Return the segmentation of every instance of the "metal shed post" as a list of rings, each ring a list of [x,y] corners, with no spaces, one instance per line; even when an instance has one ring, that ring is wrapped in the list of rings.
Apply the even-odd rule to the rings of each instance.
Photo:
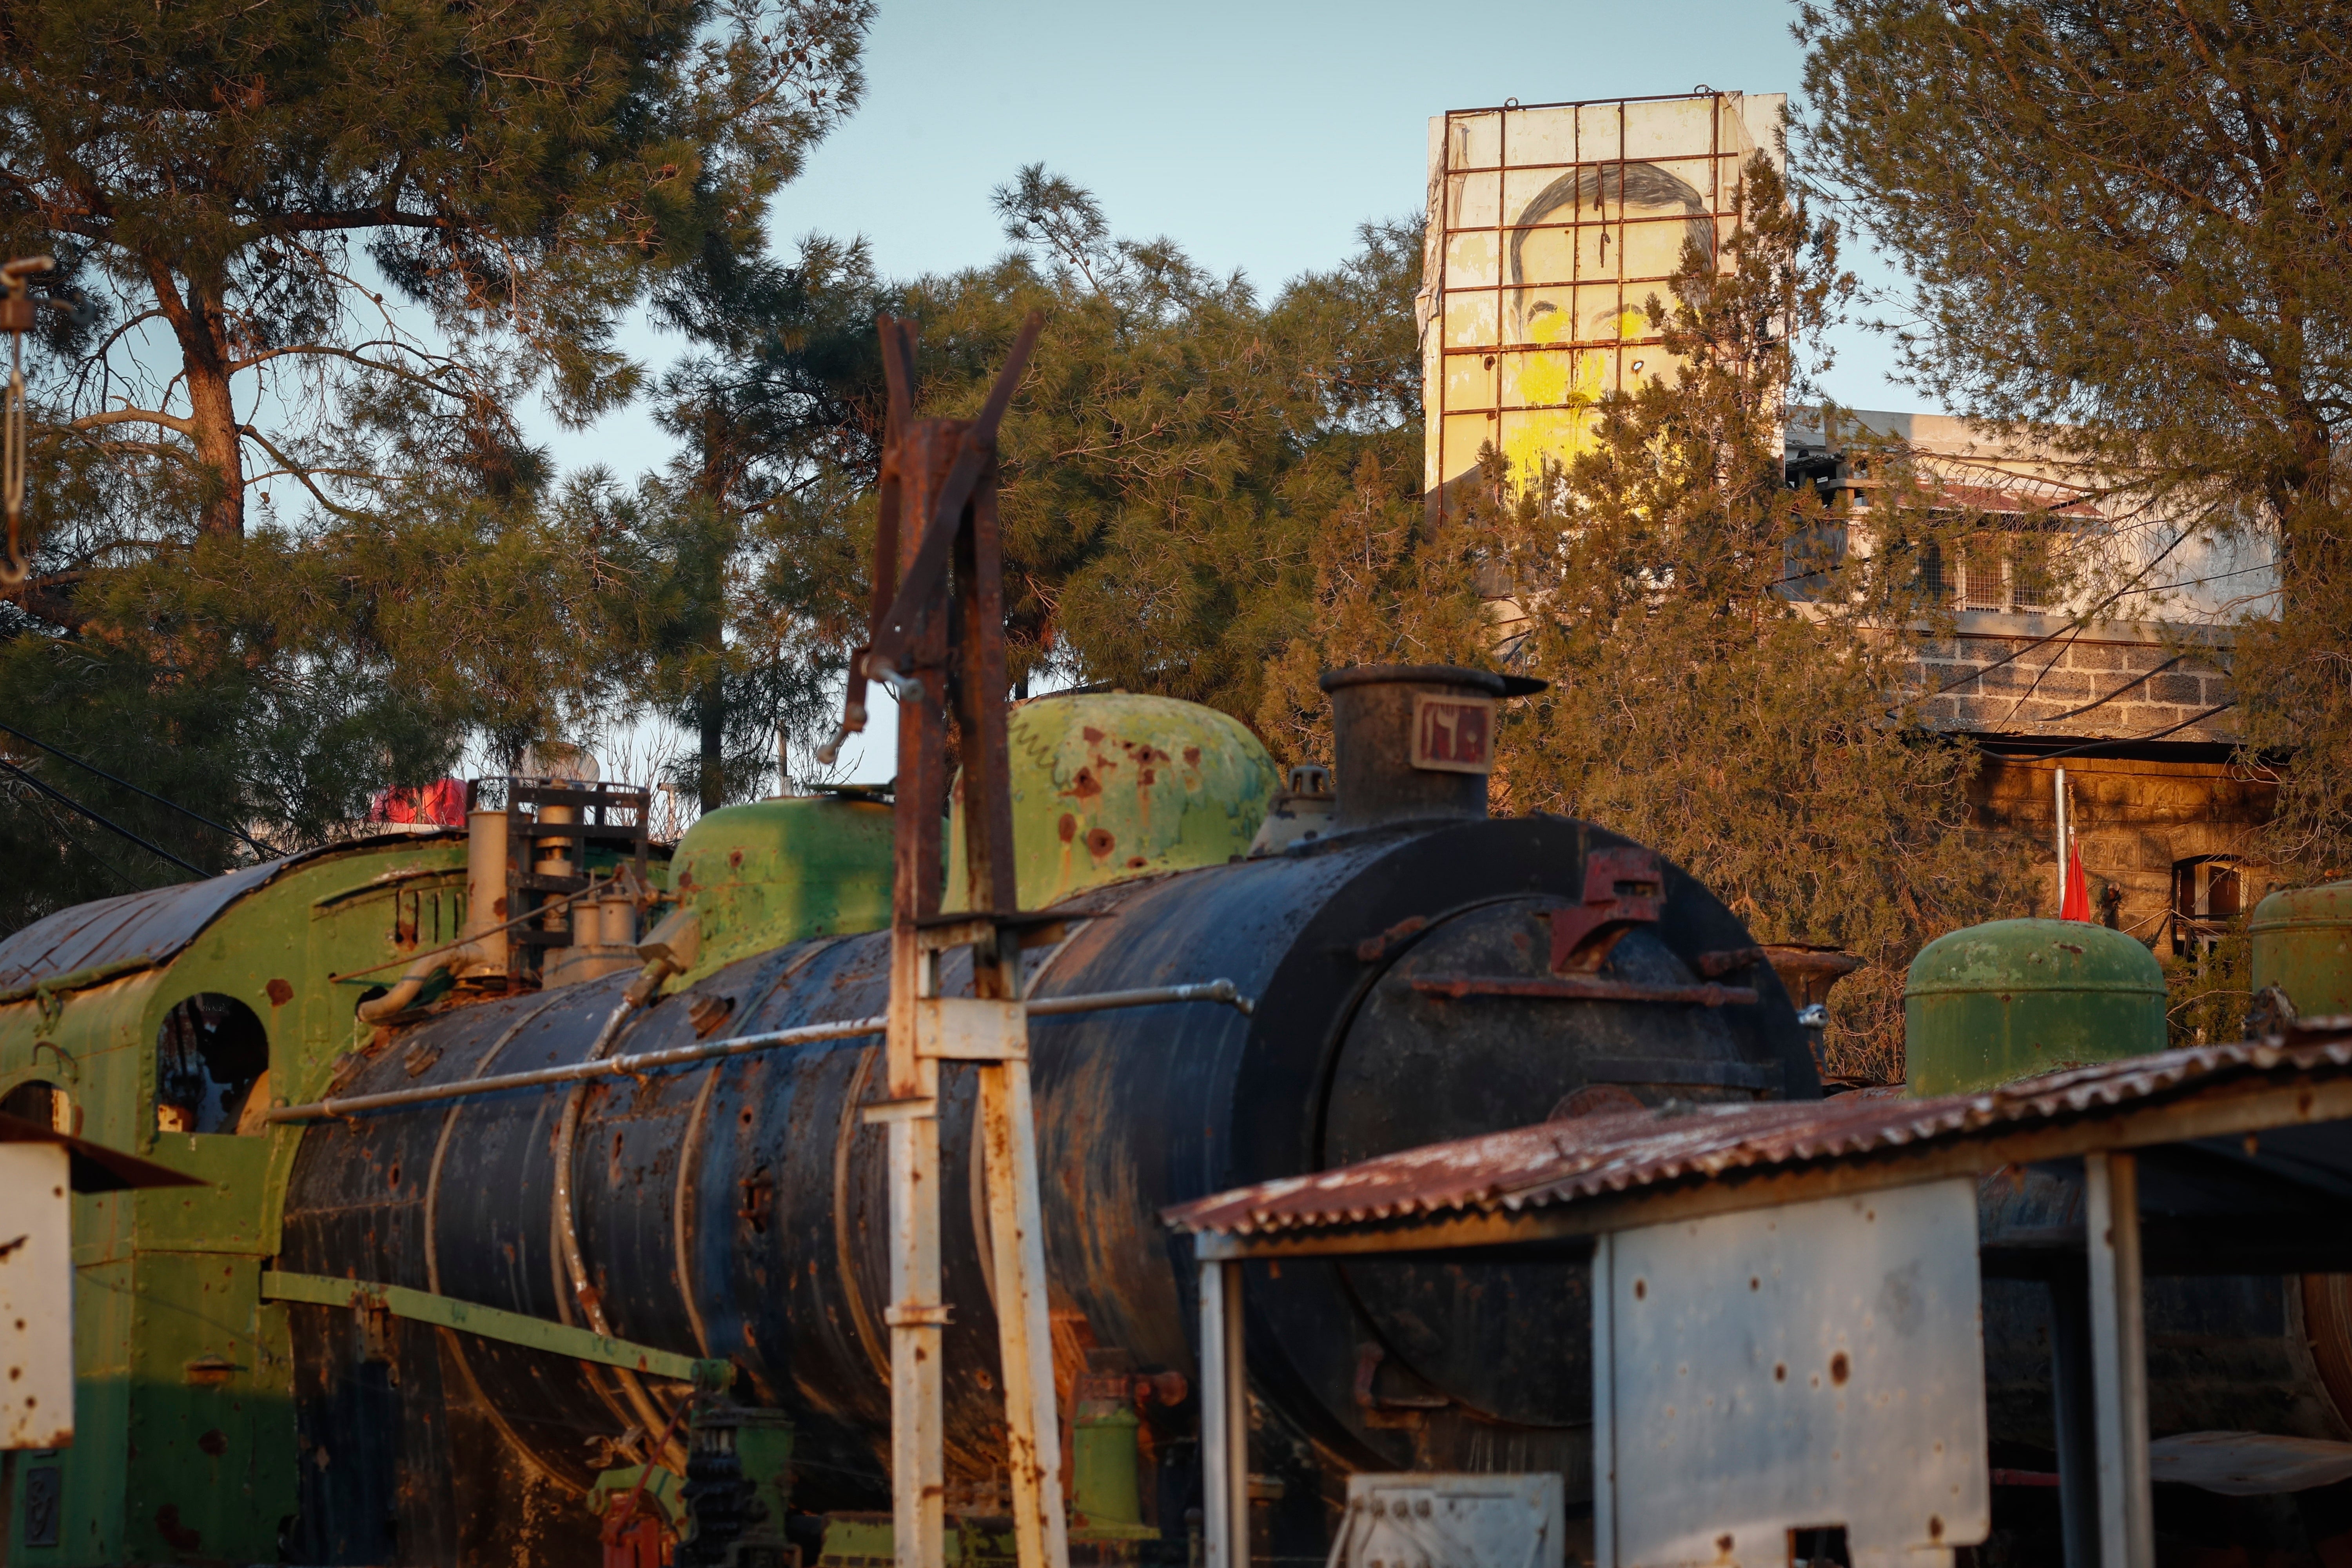
[[[2101,1531],[2095,1405],[2092,1384],[2093,1352],[2087,1277],[2078,1258],[2062,1258],[2047,1284],[2052,1301],[2053,1415],[2060,1483],[2063,1568],[2100,1568]]]
[[[2085,1154],[2087,1224],[2093,1385],[2097,1455],[2101,1568],[2154,1568],[2139,1218],[2135,1157],[2126,1152]]]
[[[1242,1264],[1204,1258],[1199,1267],[1203,1484],[1204,1568],[1249,1568],[1249,1537],[1246,1378],[1242,1321]]]

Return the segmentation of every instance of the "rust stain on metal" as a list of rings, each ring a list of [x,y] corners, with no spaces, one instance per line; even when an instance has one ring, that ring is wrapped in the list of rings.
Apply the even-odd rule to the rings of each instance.
[[[2352,1068],[2352,1017],[2305,1020],[2294,1034],[2259,1042],[2182,1049],[2048,1074],[1980,1093],[1917,1100],[1845,1096],[1825,1100],[1686,1105],[1607,1111],[1411,1150],[1334,1170],[1265,1183],[1165,1209],[1162,1218],[1178,1231],[1261,1234],[1452,1211],[1523,1210],[1689,1179],[1859,1155],[1949,1140],[1979,1130],[2057,1121],[2126,1107],[2227,1079]]]
[[[1369,963],[1379,962],[1391,950],[1427,928],[1429,922],[1425,916],[1413,915],[1400,921],[1380,932],[1359,942],[1355,950],[1358,961]]]
[[[196,1552],[202,1545],[201,1532],[182,1524],[177,1504],[166,1503],[154,1515],[158,1531],[174,1552],[184,1554]]]

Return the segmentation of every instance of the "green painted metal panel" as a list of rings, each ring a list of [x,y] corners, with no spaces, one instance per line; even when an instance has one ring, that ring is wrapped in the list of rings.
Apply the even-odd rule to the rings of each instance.
[[[1141,876],[1224,862],[1247,851],[1279,785],[1279,773],[1265,748],[1239,721],[1213,709],[1171,699],[1117,692],[1039,699],[1014,709],[1008,720],[1018,901],[1023,910],[1045,909],[1087,888]],[[960,805],[950,814],[947,910],[970,908],[962,885],[963,826]]]
[[[881,1513],[831,1512],[824,1515],[824,1529],[818,1562],[819,1568],[896,1568],[893,1516]],[[943,1562],[958,1568],[1017,1568],[1017,1547],[1013,1531],[975,1519],[949,1516],[943,1542]]]
[[[135,1194],[136,1246],[142,1249],[270,1255],[278,1251],[278,1205],[268,1201],[273,1139],[268,1137],[173,1133],[159,1136],[148,1155],[158,1163],[205,1181],[205,1186],[147,1189]]]
[[[258,1261],[218,1254],[143,1253],[137,1260],[128,1434],[129,1472],[124,1510],[125,1554],[130,1562],[165,1562],[200,1557],[247,1563],[275,1559],[280,1526],[295,1512],[297,1449],[292,1412],[292,1357],[284,1312],[260,1300]]]
[[[2302,1016],[2352,1015],[2352,879],[2272,893],[2258,903],[2250,921],[2252,987],[2257,991],[2273,984],[2281,987]]]
[[[879,931],[889,922],[892,872],[891,807],[854,796],[821,795],[761,801],[705,814],[683,837],[672,858],[673,886],[699,915],[699,952],[695,968],[671,984],[680,987],[740,959],[808,937]]]
[[[1948,934],[1923,948],[1910,968],[1905,994],[1907,1089],[1914,1097],[1970,1091],[2070,1066],[2161,1051],[2167,1045],[2166,988],[2161,968],[2151,952],[2128,935],[2082,921],[2016,920],[1990,922]]]
[[[262,1276],[261,1293],[268,1299],[347,1308],[373,1301],[396,1316],[602,1364],[621,1367],[709,1387],[724,1387],[732,1373],[731,1363],[722,1360],[701,1360],[596,1333],[591,1331],[404,1287],[278,1270]]]

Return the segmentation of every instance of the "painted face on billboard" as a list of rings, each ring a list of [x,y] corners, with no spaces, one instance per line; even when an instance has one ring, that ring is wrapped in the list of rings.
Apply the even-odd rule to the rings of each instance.
[[[1710,250],[1714,228],[1704,196],[1683,178],[1649,163],[1583,167],[1568,173],[1538,193],[1515,218],[1505,251],[1503,333],[1506,343],[1542,345],[1613,341],[1649,333],[1643,301],[1649,293],[1667,296],[1665,285],[1624,289],[1622,302],[1614,288],[1570,285],[1570,279],[1661,279],[1677,270],[1685,239]]]

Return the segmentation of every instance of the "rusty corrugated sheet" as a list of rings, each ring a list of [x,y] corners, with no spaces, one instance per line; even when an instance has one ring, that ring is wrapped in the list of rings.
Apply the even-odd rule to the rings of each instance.
[[[181,951],[231,904],[291,868],[325,856],[353,850],[381,841],[373,837],[324,847],[228,872],[205,880],[173,885],[73,906],[47,917],[0,942],[0,994],[46,980],[137,960],[158,963]],[[404,843],[437,838],[447,835],[401,835]]]
[[[1846,1158],[2118,1108],[2228,1079],[2284,1072],[2336,1074],[2352,1068],[2352,1018],[2305,1021],[2289,1039],[2184,1049],[2054,1073],[1982,1093],[1921,1100],[1849,1096],[1822,1100],[1649,1108],[1554,1121],[1404,1152],[1327,1172],[1261,1184],[1170,1208],[1162,1217],[1179,1231],[1250,1234],[1292,1231],[1447,1211],[1522,1210],[1695,1177]]]

